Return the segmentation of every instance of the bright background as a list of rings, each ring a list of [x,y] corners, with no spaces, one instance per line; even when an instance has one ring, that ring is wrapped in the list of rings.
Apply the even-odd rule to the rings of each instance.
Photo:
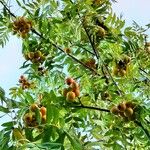
[[[6,45],[4,48],[0,48],[0,85],[6,92],[8,96],[9,91],[9,87],[10,88],[14,86],[18,83],[18,79],[23,72],[24,71],[19,69],[24,61],[24,59],[22,56],[21,51],[21,39],[19,39],[15,36],[10,36],[9,43],[8,41]],[[118,3],[114,3],[113,6],[114,11],[116,12],[118,16],[121,14],[123,15],[123,19],[127,20],[126,21],[126,25],[128,26],[131,25],[133,20],[137,22],[139,25],[143,26],[146,24],[150,23],[150,14],[149,12],[150,0],[118,0]],[[19,10],[15,3],[12,2],[15,0],[11,0],[12,4],[13,3],[11,8],[15,14],[20,14],[20,8]]]

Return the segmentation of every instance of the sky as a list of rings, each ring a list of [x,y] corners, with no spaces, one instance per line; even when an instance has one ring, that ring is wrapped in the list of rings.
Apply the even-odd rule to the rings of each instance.
[[[4,48],[1,48],[0,46],[0,86],[5,90],[8,95],[9,91],[9,87],[10,88],[16,85],[21,74],[23,74],[24,71],[19,69],[23,63],[25,61],[24,60],[21,53],[21,39],[19,39],[15,36],[10,35],[9,42],[8,41]],[[127,25],[131,25],[133,20],[137,22],[138,24],[143,26],[146,24],[150,23],[150,14],[149,12],[150,0],[118,0],[118,3],[114,3],[113,5],[113,9],[115,13],[119,16],[121,13],[123,15],[123,19],[125,19]],[[12,4],[15,7],[11,9],[16,13],[18,14],[21,12],[20,11],[16,5]],[[148,33],[149,35],[150,33],[150,32]]]

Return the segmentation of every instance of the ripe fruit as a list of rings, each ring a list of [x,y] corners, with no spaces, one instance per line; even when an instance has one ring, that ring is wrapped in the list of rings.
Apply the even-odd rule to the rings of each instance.
[[[127,117],[131,117],[133,114],[133,109],[129,107],[129,108],[126,109],[124,113],[125,116]]]
[[[70,77],[69,76],[66,80],[66,84],[69,85],[73,83],[75,81]]]
[[[37,104],[33,104],[30,106],[30,110],[33,112],[37,111],[35,110],[38,109],[38,105]]]
[[[131,107],[133,109],[135,106],[135,104],[131,102],[127,102],[125,103],[127,108]]]
[[[45,123],[46,121],[46,115],[42,116],[42,123]]]
[[[76,96],[74,92],[71,91],[67,93],[67,100],[73,101],[74,100]]]
[[[64,51],[68,54],[72,53],[71,52],[71,49],[69,48],[65,48]]]
[[[110,113],[114,113],[112,114],[118,115],[119,111],[119,109],[115,106],[113,106],[110,111],[112,112]]]
[[[42,114],[42,116],[46,115],[46,109],[43,105],[40,109],[40,111]]]
[[[98,29],[97,33],[101,38],[105,37],[106,33],[104,29],[102,27],[98,27]]]
[[[31,113],[27,113],[23,116],[25,117],[23,118],[26,123],[28,124],[32,122],[32,114]]]
[[[123,60],[125,60],[123,61],[127,64],[131,62],[131,58],[130,57],[125,55]]]
[[[75,96],[78,97],[79,97],[80,93],[80,91],[81,90],[78,89],[74,90]]]
[[[74,82],[71,84],[71,87],[73,91],[77,89],[79,89],[79,87],[78,83]]]
[[[34,53],[34,57],[37,58],[41,57],[42,55],[41,51],[37,51]]]
[[[66,97],[66,96],[69,91],[69,89],[68,88],[64,88],[63,91],[63,96]]]
[[[126,110],[126,105],[123,101],[123,103],[120,103],[118,106],[119,111],[123,112],[124,111]]]
[[[31,61],[34,57],[34,52],[29,52],[28,55],[28,57]]]

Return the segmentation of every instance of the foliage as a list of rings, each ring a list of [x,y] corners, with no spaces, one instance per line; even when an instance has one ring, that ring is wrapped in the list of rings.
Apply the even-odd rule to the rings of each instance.
[[[149,92],[150,88],[150,63],[149,59],[150,53],[150,43],[146,40],[145,31],[149,28],[141,28],[135,21],[133,27],[125,27],[125,21],[115,15],[111,7],[113,1],[105,0],[50,0],[29,0],[15,1],[22,10],[24,16],[17,16],[10,10],[11,8],[2,0],[0,0],[3,9],[0,16],[0,43],[2,47],[6,44],[9,34],[15,32],[22,40],[22,53],[26,60],[21,67],[27,70],[20,78],[17,86],[10,89],[10,98],[6,98],[4,90],[0,87],[0,97],[1,101],[0,110],[4,119],[7,114],[13,119],[0,125],[3,127],[0,133],[0,143],[1,149],[12,150],[27,149],[40,150],[44,149],[57,150],[61,149],[70,150],[112,149],[116,150],[127,149],[148,150],[150,143],[150,129],[149,125],[150,121],[150,97]],[[69,81],[64,80],[69,77]]]

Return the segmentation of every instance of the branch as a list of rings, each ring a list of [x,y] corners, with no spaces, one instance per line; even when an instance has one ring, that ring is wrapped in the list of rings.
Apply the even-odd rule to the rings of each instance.
[[[142,123],[138,121],[134,121],[136,125],[137,125],[142,128],[142,129],[149,139],[150,141],[150,134],[148,130],[144,128],[142,124],[140,124]]]
[[[3,6],[8,12],[9,14],[15,18],[17,17],[9,10],[9,8],[3,3],[5,2],[1,1],[0,2]]]
[[[89,34],[87,29],[86,28],[83,24],[82,22],[82,25],[86,33],[91,45],[94,52],[98,60],[99,57],[97,49],[95,47],[94,43],[93,43],[91,38]]]
[[[81,108],[86,109],[88,109],[101,111],[106,112],[110,112],[110,110],[96,107],[92,106],[88,106],[80,105],[70,105],[70,107],[77,108],[83,109]]]

